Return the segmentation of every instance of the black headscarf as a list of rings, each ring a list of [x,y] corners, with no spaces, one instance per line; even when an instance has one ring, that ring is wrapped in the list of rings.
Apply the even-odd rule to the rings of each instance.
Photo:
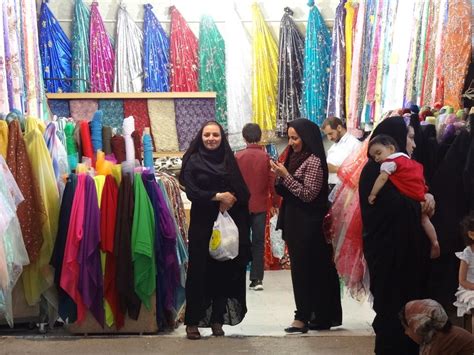
[[[235,193],[237,198],[241,202],[248,202],[250,195],[248,189],[242,176],[233,152],[229,144],[224,131],[221,125],[214,121],[209,121],[204,124],[196,135],[183,157],[181,172],[179,178],[180,183],[185,187],[184,172],[191,156],[198,153],[202,161],[206,165],[201,167],[210,173],[220,175],[226,177]],[[219,127],[221,135],[221,144],[216,150],[208,150],[204,145],[202,139],[202,135],[204,128],[209,125],[215,125]]]
[[[406,147],[407,143],[407,139],[408,129],[406,125],[405,121],[402,117],[396,116],[394,117],[389,117],[380,123],[375,129],[373,133],[372,138],[378,135],[383,134],[387,135],[393,138],[396,142],[399,148],[400,152],[407,154]]]
[[[323,186],[327,187],[328,175],[328,169],[325,152],[322,140],[322,136],[319,128],[317,124],[307,119],[300,118],[292,121],[288,123],[288,128],[292,127],[301,139],[303,143],[302,152],[313,154],[320,159],[323,172]],[[292,155],[296,154],[290,146],[288,157],[285,162],[285,166],[288,168]],[[321,192],[327,194],[327,189],[322,189]],[[303,159],[300,164],[304,161]]]

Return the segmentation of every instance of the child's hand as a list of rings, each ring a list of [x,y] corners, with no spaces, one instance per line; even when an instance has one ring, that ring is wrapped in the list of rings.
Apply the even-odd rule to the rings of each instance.
[[[370,194],[368,198],[368,201],[370,205],[373,205],[375,203],[376,195],[372,194]]]
[[[433,259],[438,258],[440,255],[440,247],[438,241],[437,241],[431,245],[431,247],[430,258]]]

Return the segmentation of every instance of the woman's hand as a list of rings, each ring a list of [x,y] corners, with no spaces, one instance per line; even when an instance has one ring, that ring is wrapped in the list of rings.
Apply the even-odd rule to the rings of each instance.
[[[425,196],[425,200],[421,205],[422,209],[422,213],[426,214],[430,217],[432,217],[435,211],[435,207],[436,203],[433,195],[429,193],[426,193]]]
[[[219,206],[220,212],[224,212],[230,209],[234,204],[237,200],[235,196],[232,193],[228,192],[225,192],[221,193],[217,193],[216,196],[216,200],[220,202]]]
[[[275,173],[278,176],[284,178],[289,175],[289,173],[285,166],[281,163],[279,162],[275,162],[271,160],[270,161],[271,171]]]

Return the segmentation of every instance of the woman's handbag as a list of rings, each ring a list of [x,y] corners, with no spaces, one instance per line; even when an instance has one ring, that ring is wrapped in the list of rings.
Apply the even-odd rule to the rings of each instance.
[[[214,224],[212,233],[209,244],[209,254],[214,259],[220,261],[232,260],[238,255],[239,249],[239,234],[237,226],[227,211],[223,213],[220,211]]]

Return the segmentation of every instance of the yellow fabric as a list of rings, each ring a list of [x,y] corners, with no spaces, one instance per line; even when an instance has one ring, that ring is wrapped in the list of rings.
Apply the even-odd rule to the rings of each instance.
[[[253,65],[252,88],[252,103],[253,115],[252,120],[260,126],[263,132],[274,131],[276,127],[278,76],[278,48],[277,44],[264,20],[258,4],[254,3],[252,6],[253,18]]]
[[[47,216],[42,228],[43,242],[39,256],[36,262],[25,267],[23,273],[23,280],[25,291],[25,297],[29,305],[35,305],[40,299],[40,295],[44,293],[47,300],[52,306],[57,308],[57,304],[54,305],[55,301],[49,289],[53,284],[53,270],[49,264],[53,250],[57,231],[58,224],[60,203],[58,190],[51,159],[45,142],[42,134],[38,126],[38,120],[34,118],[27,118],[25,124],[26,132],[24,139],[34,175],[39,187],[41,198],[43,202]]]
[[[119,164],[112,166],[112,175],[115,179],[118,186],[120,186],[122,174],[121,167],[121,165]]]
[[[345,42],[346,46],[345,67],[345,76],[349,79],[345,81],[345,91],[346,93],[345,98],[345,102],[346,112],[349,112],[349,98],[351,78],[352,66],[352,49],[353,33],[354,15],[355,11],[353,5],[349,0],[344,6],[346,10],[345,27]]]
[[[150,118],[151,131],[156,151],[179,151],[179,147],[176,124],[174,100],[151,99],[147,101],[149,118]]]
[[[0,155],[2,155],[6,160],[7,156],[8,136],[8,125],[6,121],[2,120],[0,120]]]
[[[94,179],[97,195],[99,208],[100,209],[103,190],[105,183],[106,175],[95,175]],[[104,306],[106,323],[110,328],[114,323],[114,319],[112,311],[110,306],[104,297]],[[106,253],[100,250],[102,275],[105,275],[106,257]],[[105,158],[104,152],[101,152],[104,157]],[[99,152],[98,154],[98,160],[99,158]]]
[[[105,154],[103,151],[99,150],[97,151],[96,164],[96,173],[99,175],[104,175],[104,176],[113,174],[112,173],[112,168],[114,164],[111,162],[106,160],[105,158]]]

